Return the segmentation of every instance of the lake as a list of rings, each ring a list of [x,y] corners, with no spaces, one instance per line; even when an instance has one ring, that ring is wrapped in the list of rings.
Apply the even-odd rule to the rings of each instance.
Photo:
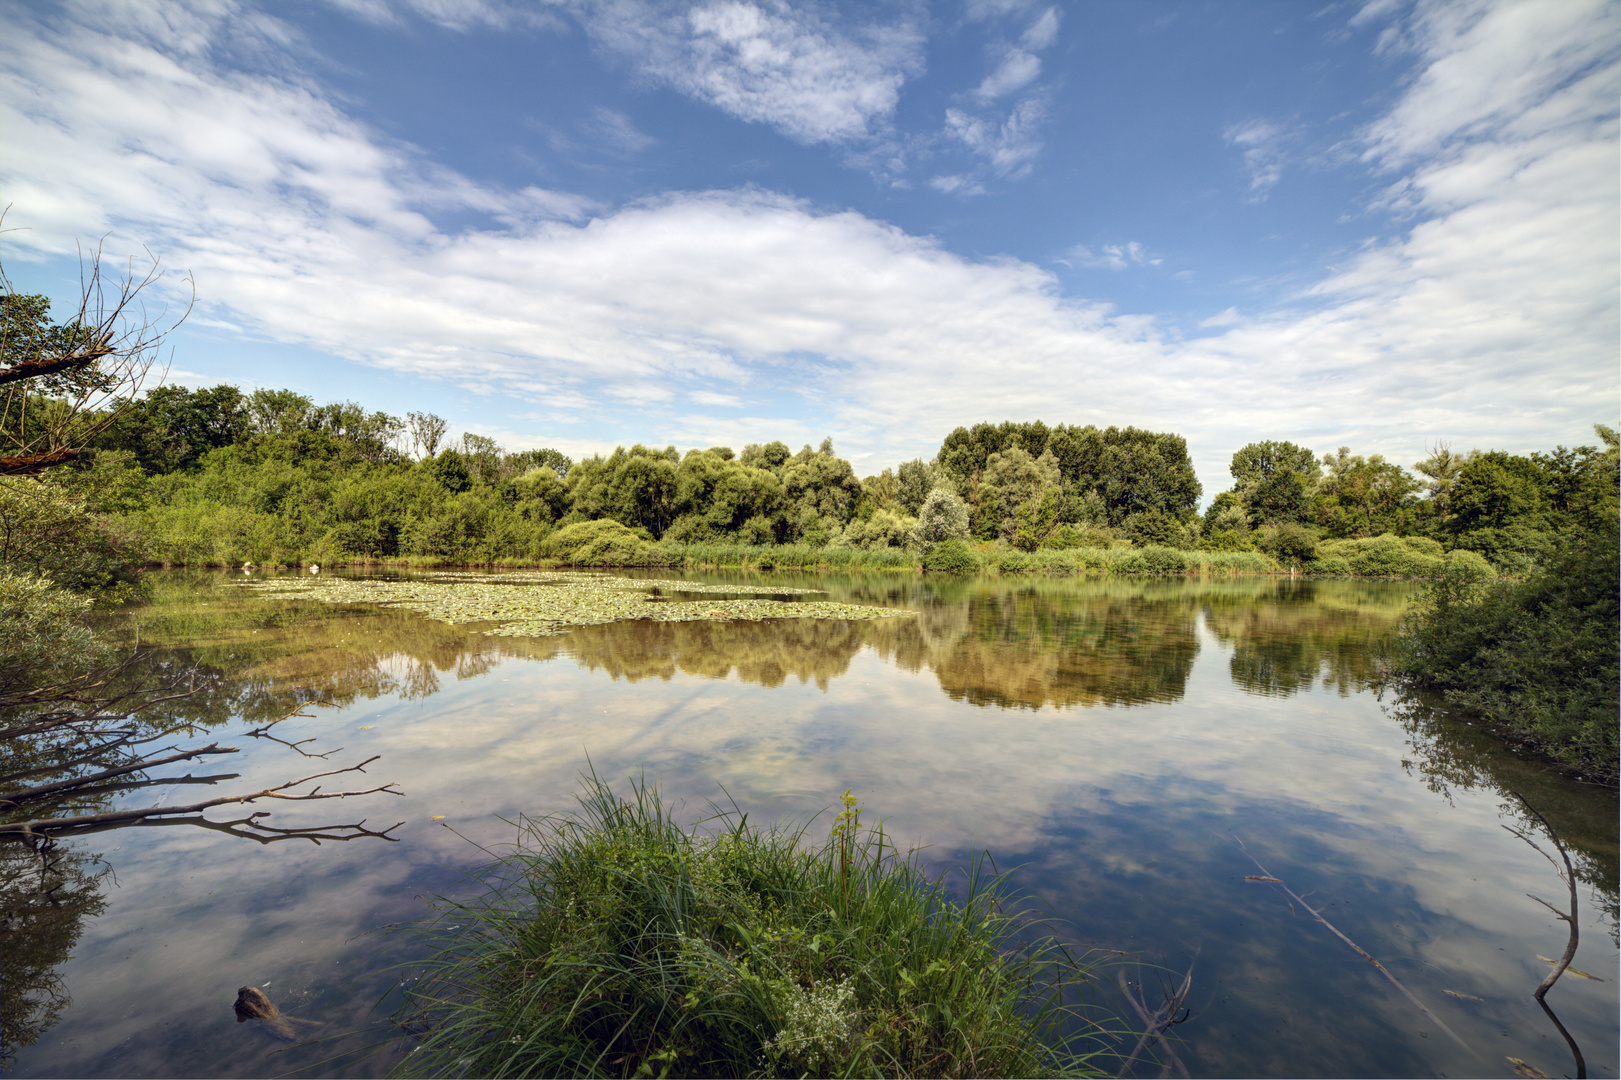
[[[1575,1072],[1570,1047],[1530,994],[1565,947],[1567,928],[1527,893],[1559,906],[1569,895],[1548,861],[1503,826],[1531,827],[1510,790],[1523,794],[1554,826],[1578,866],[1581,951],[1547,998],[1597,1076],[1617,1075],[1617,793],[1503,754],[1490,737],[1377,688],[1377,651],[1417,587],[1413,583],[1252,578],[1230,580],[675,574],[721,598],[753,586],[826,590],[803,598],[895,608],[896,618],[607,622],[545,637],[500,636],[386,604],[336,604],[244,587],[242,574],[151,573],[151,602],[103,619],[158,657],[199,664],[220,680],[177,707],[239,753],[192,771],[241,773],[239,780],[132,795],[142,806],[261,788],[377,756],[364,774],[330,778],[347,789],[394,782],[405,795],[213,809],[216,822],[271,810],[261,822],[283,829],[402,823],[384,838],[255,841],[189,825],[125,828],[73,839],[56,856],[92,875],[45,936],[67,959],[54,967],[59,1013],[39,1016],[9,1076],[378,1075],[403,1051],[384,1020],[416,956],[410,936],[377,929],[424,918],[429,897],[469,893],[467,872],[516,835],[513,820],[567,810],[587,768],[628,792],[627,777],[646,777],[690,819],[732,802],[756,823],[815,818],[808,832],[824,837],[844,788],[933,869],[965,865],[987,851],[1069,943],[1105,950],[1098,1002],[1136,1023],[1114,988],[1117,968],[1156,1007],[1166,986],[1192,976],[1174,1051],[1195,1076],[1515,1075],[1512,1056],[1553,1076]],[[300,1045],[233,1016],[242,985],[260,986],[299,1026]],[[296,748],[239,734],[303,703],[308,707],[271,730]],[[8,945],[6,981],[44,980]],[[1295,898],[1384,966],[1422,1009]]]

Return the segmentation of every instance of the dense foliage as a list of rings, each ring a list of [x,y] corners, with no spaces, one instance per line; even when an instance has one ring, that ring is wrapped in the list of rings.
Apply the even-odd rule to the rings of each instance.
[[[1433,580],[1418,611],[1406,621],[1395,652],[1395,664],[1406,680],[1423,689],[1438,691],[1448,706],[1473,717],[1512,742],[1613,783],[1617,777],[1617,716],[1621,713],[1618,602],[1621,580],[1615,518],[1608,522],[1566,537],[1561,549],[1525,581],[1485,583],[1479,574],[1458,568]]]
[[[423,931],[435,952],[426,977],[411,987],[403,1019],[423,1036],[402,1066],[409,1075],[544,1076],[1057,1076],[1089,1073],[1084,1055],[1102,1046],[1096,1031],[1065,1023],[1087,971],[1054,940],[1024,942],[1001,879],[971,873],[961,902],[894,850],[881,830],[863,829],[850,793],[826,845],[807,845],[802,833],[753,829],[740,815],[721,814],[706,833],[677,826],[655,791],[640,787],[625,801],[592,779],[577,815],[531,824],[522,846],[482,875],[492,891],[480,901],[446,905],[448,919]]]

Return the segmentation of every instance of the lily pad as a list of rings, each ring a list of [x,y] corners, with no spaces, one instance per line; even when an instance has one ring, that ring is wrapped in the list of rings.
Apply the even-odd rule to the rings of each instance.
[[[415,580],[376,581],[335,578],[281,578],[237,582],[238,586],[274,595],[313,599],[330,603],[394,604],[447,623],[500,622],[486,633],[507,636],[541,637],[563,634],[570,628],[639,619],[667,622],[805,618],[850,620],[910,616],[913,611],[817,600],[778,600],[771,597],[810,594],[819,590],[734,584],[718,585],[671,579],[651,579],[577,573],[516,573],[478,576],[456,573]],[[654,593],[719,594],[709,599],[679,600]],[[763,593],[767,596],[738,598],[746,593]]]

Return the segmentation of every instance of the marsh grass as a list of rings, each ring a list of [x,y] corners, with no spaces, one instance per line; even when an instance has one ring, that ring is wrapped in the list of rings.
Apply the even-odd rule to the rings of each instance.
[[[687,829],[677,824],[655,789],[639,783],[622,799],[594,776],[587,778],[576,813],[521,823],[522,836],[511,852],[475,875],[488,891],[472,902],[439,901],[439,919],[416,929],[433,957],[410,990],[400,1018],[420,1039],[398,1069],[402,1075],[535,1076],[793,1075],[979,1076],[1096,1075],[1093,1059],[1112,1043],[1080,1019],[1077,1007],[1092,981],[1087,967],[1052,938],[1031,939],[1028,921],[1011,912],[1006,879],[978,864],[965,874],[955,899],[945,877],[927,878],[913,855],[900,855],[881,827],[861,829],[846,809],[827,844],[808,844],[805,829],[758,829],[733,808]]]

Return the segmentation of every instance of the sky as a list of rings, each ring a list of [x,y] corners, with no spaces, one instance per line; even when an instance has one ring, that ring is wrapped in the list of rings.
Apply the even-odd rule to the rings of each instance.
[[[1207,497],[1229,486],[1228,459],[1249,441],[1284,438],[1327,454],[1342,445],[1410,465],[1438,444],[1523,451],[1596,442],[1591,427],[1621,414],[1621,5],[1602,2],[1085,2],[852,3],[384,0],[77,0],[0,5],[0,256],[14,287],[75,308],[82,252],[101,244],[108,266],[158,258],[164,277],[146,294],[155,317],[172,321],[195,287],[196,305],[168,338],[171,382],[288,389],[392,412],[425,411],[514,449],[551,446],[577,457],[628,445],[833,444],[864,475],[934,452],[954,426],[1008,420],[1143,427],[1185,435]]]

